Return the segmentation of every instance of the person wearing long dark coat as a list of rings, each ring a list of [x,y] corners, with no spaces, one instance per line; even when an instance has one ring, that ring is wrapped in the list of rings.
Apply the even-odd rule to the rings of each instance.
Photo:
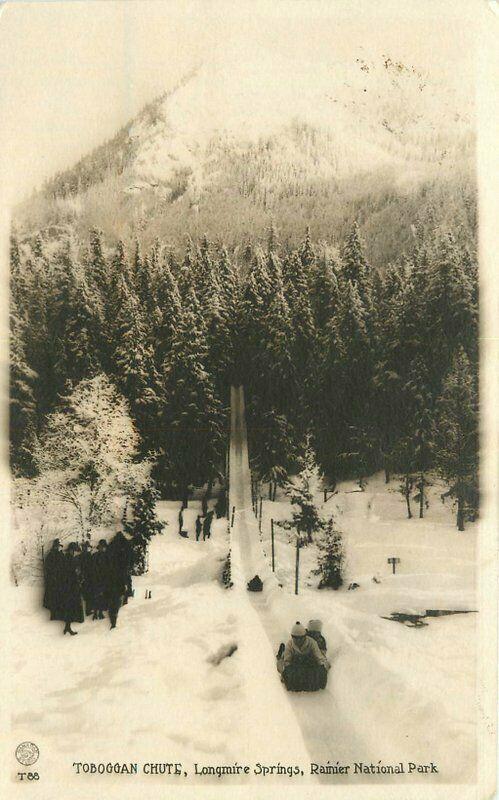
[[[108,581],[108,570],[107,543],[105,539],[101,539],[97,546],[97,551],[92,556],[91,567],[94,607],[93,619],[104,619],[104,612],[108,607],[107,587]]]
[[[86,541],[82,545],[79,559],[81,571],[82,587],[82,593],[85,604],[85,612],[87,616],[93,613],[95,604],[94,599],[94,587],[92,563],[92,552],[90,542]]]
[[[123,604],[127,603],[128,599],[133,594],[131,577],[132,565],[132,547],[131,543],[122,532],[118,532],[113,538],[109,544],[108,549],[108,555],[111,559],[110,572],[111,590],[116,584],[121,591]]]
[[[50,611],[50,620],[63,620],[62,603],[62,586],[65,561],[61,543],[59,539],[54,539],[51,549],[45,558],[44,563],[44,591],[43,606]]]
[[[111,624],[111,629],[116,628],[116,624],[123,599],[126,593],[128,568],[128,543],[123,535],[117,534],[104,552],[105,559],[103,563],[104,569],[104,593],[106,608],[109,614],[109,620]]]
[[[80,623],[84,621],[83,605],[81,591],[81,575],[79,561],[76,555],[78,549],[78,545],[72,541],[68,546],[64,556],[64,565],[62,585],[62,607],[63,619],[65,623],[64,634],[77,635],[76,631],[72,630],[71,623],[76,622]]]
[[[118,615],[126,589],[126,579],[119,559],[115,561],[115,553],[109,545],[106,552],[106,603],[109,615],[111,629],[116,628],[117,620]]]
[[[203,520],[203,541],[211,537],[211,527],[214,514],[214,510],[210,510]]]

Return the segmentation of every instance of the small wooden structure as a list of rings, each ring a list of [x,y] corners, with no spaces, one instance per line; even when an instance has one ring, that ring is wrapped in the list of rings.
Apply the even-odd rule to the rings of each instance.
[[[396,564],[400,563],[400,558],[396,557],[389,557],[386,562],[392,565],[393,574],[395,575],[396,573]]]

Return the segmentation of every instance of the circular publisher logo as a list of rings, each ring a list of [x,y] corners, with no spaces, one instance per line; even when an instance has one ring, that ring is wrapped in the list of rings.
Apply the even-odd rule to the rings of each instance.
[[[15,756],[19,763],[25,766],[30,766],[37,762],[39,755],[39,749],[36,744],[29,742],[23,742],[16,747]]]

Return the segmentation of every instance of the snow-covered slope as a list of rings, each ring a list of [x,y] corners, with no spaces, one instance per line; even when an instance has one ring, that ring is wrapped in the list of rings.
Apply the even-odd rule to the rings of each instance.
[[[231,158],[236,159],[263,142],[279,172],[285,163],[294,174],[317,179],[343,178],[353,174],[387,168],[396,169],[403,181],[429,176],[431,168],[453,160],[458,145],[470,128],[470,109],[463,108],[462,99],[452,87],[433,81],[414,68],[395,62],[386,55],[371,61],[359,56],[348,61],[314,65],[312,81],[310,66],[299,59],[277,59],[261,52],[253,61],[219,59],[203,65],[181,87],[157,104],[155,120],[141,118],[129,131],[137,146],[131,172],[136,179],[132,186],[170,184],[183,171],[186,176],[186,191],[196,198],[206,184],[217,179],[216,166]]]

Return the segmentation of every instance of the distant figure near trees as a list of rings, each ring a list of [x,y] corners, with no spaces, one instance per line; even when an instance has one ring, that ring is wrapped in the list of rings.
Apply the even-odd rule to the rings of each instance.
[[[211,528],[214,515],[214,510],[210,510],[204,518],[203,525],[203,540],[209,539],[211,536]]]
[[[201,515],[198,515],[196,519],[195,527],[196,531],[196,541],[200,540],[201,533],[203,529],[203,524],[202,520]]]

